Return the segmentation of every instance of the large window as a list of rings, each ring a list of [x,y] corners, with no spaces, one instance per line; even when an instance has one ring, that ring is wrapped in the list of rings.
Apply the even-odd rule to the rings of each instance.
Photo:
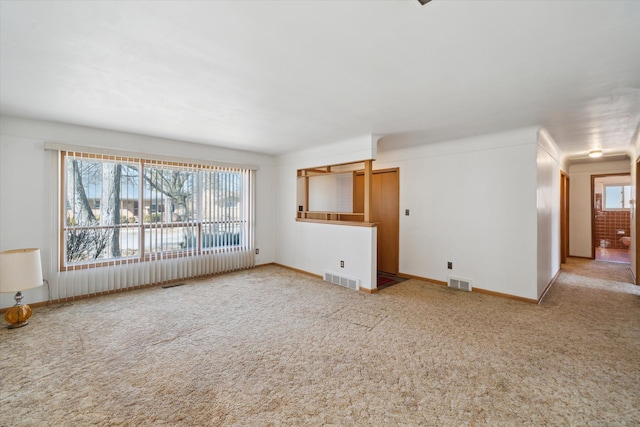
[[[61,253],[61,267],[96,265],[120,260],[141,261],[166,257],[187,256],[247,245],[250,235],[250,170],[85,154],[62,152],[63,192],[61,196],[63,202]]]

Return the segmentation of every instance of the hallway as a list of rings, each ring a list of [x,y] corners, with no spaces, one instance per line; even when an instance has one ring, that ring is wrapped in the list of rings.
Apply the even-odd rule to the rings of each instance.
[[[601,260],[593,260],[573,257],[569,257],[566,263],[561,264],[561,274],[568,273],[572,275],[578,276],[587,284],[593,281],[608,281],[612,283],[633,284],[633,277],[628,263],[616,262],[609,262]],[[640,290],[640,285],[637,289]]]

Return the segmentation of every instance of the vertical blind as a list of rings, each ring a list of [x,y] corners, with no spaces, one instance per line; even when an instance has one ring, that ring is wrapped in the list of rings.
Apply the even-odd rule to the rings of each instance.
[[[79,152],[61,151],[60,197],[61,205],[59,244],[59,266],[52,297],[56,299],[105,292],[151,284],[161,283],[254,267],[254,189],[255,171],[247,168],[217,166]]]

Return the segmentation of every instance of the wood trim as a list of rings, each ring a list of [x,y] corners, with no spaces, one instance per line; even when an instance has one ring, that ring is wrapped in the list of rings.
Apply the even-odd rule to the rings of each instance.
[[[309,210],[309,177],[305,175],[304,180],[304,201],[303,199],[304,206],[303,210]],[[300,215],[300,211],[298,214]]]
[[[300,219],[312,220],[335,221],[341,221],[364,222],[364,212],[344,212],[322,211],[308,211],[304,210],[297,212],[297,218]]]
[[[536,304],[540,304],[551,288],[559,276],[561,269],[559,269],[554,276],[550,281],[543,291],[541,295],[539,297]]]
[[[319,275],[295,268],[282,264],[273,262],[275,263],[266,264],[262,265],[265,266],[270,265],[279,267],[292,271],[299,273],[316,278],[323,280],[323,276]]]
[[[358,174],[356,171],[352,172],[352,210],[353,212],[357,211],[356,200],[355,194],[356,195],[358,190],[356,180],[356,176],[357,178]],[[364,216],[364,211],[363,214]]]
[[[186,278],[170,280],[170,281],[157,282],[123,288],[80,295],[39,302],[31,303],[27,304],[32,308],[36,308],[81,300],[113,294],[153,287],[169,285],[175,283],[184,282],[231,273],[237,271],[251,270],[256,267],[248,267],[248,268],[203,275],[194,276]],[[6,307],[0,309],[1,314],[11,307]]]
[[[570,211],[569,213],[570,197],[570,178],[568,174],[561,170],[560,183],[560,263],[566,263],[570,251],[569,244],[569,219]]]
[[[572,255],[567,258],[574,258],[581,259],[592,260],[593,258],[588,257],[584,256],[580,256]]]
[[[317,170],[319,171],[323,169],[328,170],[327,168],[332,168],[342,166],[358,165],[368,160],[362,160],[340,163],[335,163],[330,165],[312,166],[312,167],[297,169],[300,171],[308,171]],[[337,173],[347,173],[352,171],[350,170],[343,171],[331,171]],[[321,171],[325,174],[327,172]]]
[[[399,171],[399,167],[391,167],[393,168],[377,169],[372,169],[372,174],[385,173],[397,171]],[[359,170],[354,172],[357,175],[364,175],[364,170]]]
[[[323,168],[313,168],[305,169],[304,171],[306,177],[309,172],[321,174],[326,174],[330,172],[330,166],[327,166]]]
[[[371,222],[371,216],[373,204],[372,203],[372,161],[368,159],[365,163],[364,182],[364,222]]]
[[[399,167],[389,170],[388,173],[395,173],[396,177],[397,185],[396,192],[398,199],[398,203],[397,222],[395,232],[395,246],[397,249],[396,258],[397,262],[395,270],[396,274],[399,270],[400,256],[400,223],[402,215],[402,211],[400,203],[400,171]],[[381,171],[378,173],[385,173],[387,172]]]
[[[495,296],[517,300],[529,303],[533,303],[537,304],[539,300],[521,297],[509,294],[502,293],[473,287],[471,291],[475,292]],[[427,282],[439,285],[446,286],[449,284],[443,281],[412,275],[404,273],[398,273],[397,276],[402,278],[413,279]],[[559,273],[559,271],[556,275],[556,278]]]
[[[280,267],[292,271],[312,277],[324,280],[323,276],[314,274],[303,270],[298,269],[274,262],[275,263],[265,264],[261,265],[261,267],[270,265]],[[378,288],[371,289],[360,287],[358,291],[369,294],[373,294],[378,292]]]
[[[590,175],[591,179],[591,187],[590,196],[591,202],[590,209],[591,231],[591,253],[592,255],[590,259],[596,259],[595,254],[596,241],[595,240],[595,220],[594,213],[595,191],[595,179],[598,178],[613,176],[630,176],[630,173],[611,173],[607,174],[598,174]],[[601,208],[604,210],[604,207]]]
[[[268,262],[270,263],[259,264],[255,265],[255,268],[260,268],[274,266],[278,266],[277,264],[273,262]]]
[[[570,212],[571,214],[570,206],[571,186],[571,182],[570,177],[567,173],[566,178],[566,213],[565,211],[566,219],[566,228],[565,232],[566,246],[566,257],[569,257],[570,251]]]
[[[594,208],[595,196],[594,191],[595,193],[595,176],[591,174],[590,197],[590,208],[589,206],[590,211],[589,215],[591,226],[591,259],[595,259],[595,223]]]
[[[538,304],[538,300],[534,299],[526,298],[504,293],[492,291],[474,287],[471,292],[475,292],[488,295],[506,298],[528,303]]]
[[[373,191],[379,191],[373,188],[373,183],[376,176],[380,176],[380,192],[384,188],[390,189],[382,185],[383,180],[382,176],[388,174],[395,174],[394,178],[396,182],[393,192],[397,197],[397,208],[392,221],[396,223],[392,230],[395,242],[388,241],[389,246],[394,245],[396,249],[393,262],[382,267],[388,272],[394,274],[398,274],[399,268],[400,228],[401,219],[400,190],[400,167],[393,168],[377,169],[371,171],[371,201],[373,204]],[[384,229],[391,231],[391,220],[388,224],[383,222],[385,219],[392,220],[386,216],[390,211],[386,211],[385,215],[378,218],[370,218],[381,224],[385,225]],[[380,235],[378,235],[378,246],[376,250],[377,256],[380,256],[379,250],[380,246]],[[365,176],[365,171],[357,171],[354,176]],[[373,205],[370,213],[373,217]],[[380,196],[381,192],[376,194]],[[355,211],[355,203],[354,208]]]
[[[315,215],[313,214],[322,215],[343,215],[360,216],[364,216],[364,212],[345,212],[323,211],[302,211],[303,214],[310,214]]]
[[[424,277],[420,276],[417,276],[399,272],[397,275],[399,277],[408,279],[412,279],[429,282],[435,284],[447,286],[447,282],[437,280]]]
[[[635,262],[636,274],[640,265],[640,245],[638,245],[640,237],[640,220],[638,217],[638,203],[640,199],[640,155],[634,164],[635,168],[635,198],[632,211],[633,217],[632,217],[635,222],[635,236],[632,236],[635,241]],[[633,274],[633,270],[631,270],[635,285],[639,283],[638,282],[635,274]]]
[[[331,221],[328,223],[342,222],[346,225],[353,225],[353,218],[341,219],[326,219],[322,220],[305,218],[310,213],[309,208],[309,178],[315,176],[321,176],[335,174],[353,174],[353,176],[364,168],[368,172],[369,180],[371,182],[372,159],[358,161],[321,166],[310,167],[297,170],[297,178],[304,178],[304,211],[299,211],[299,204],[296,208],[296,220],[301,220],[309,222],[316,222],[321,223]],[[371,191],[367,192],[367,180],[365,177],[365,190],[364,192],[365,204],[362,215],[365,223],[370,223],[370,195]],[[361,215],[358,213],[354,213],[346,212],[340,214],[349,215]],[[330,212],[316,212],[319,214],[330,214]],[[355,179],[352,192],[355,194]],[[342,171],[334,169],[342,167]],[[369,181],[369,187],[371,186]]]
[[[321,176],[335,175],[346,174],[353,172],[352,170],[340,171],[322,171],[315,169],[303,169],[298,171],[298,177],[303,177],[307,178]],[[327,166],[326,168],[331,168],[331,166]]]
[[[362,222],[352,221],[330,220],[321,220],[313,219],[299,218],[295,218],[296,222],[301,222],[318,223],[338,225],[348,226],[371,227],[376,227],[378,223]]]

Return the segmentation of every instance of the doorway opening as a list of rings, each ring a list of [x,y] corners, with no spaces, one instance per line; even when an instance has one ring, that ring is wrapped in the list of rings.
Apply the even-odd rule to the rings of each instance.
[[[593,258],[597,260],[630,264],[631,228],[630,210],[631,202],[631,179],[630,174],[616,174],[614,175],[592,175],[592,205],[593,209],[592,226]]]
[[[397,283],[406,279],[397,277],[399,265],[399,168],[372,170],[372,204],[371,221],[377,223],[377,255],[378,289]],[[354,211],[360,208],[360,204],[364,204],[364,199],[360,192],[364,178],[364,174],[358,173],[354,181]]]

